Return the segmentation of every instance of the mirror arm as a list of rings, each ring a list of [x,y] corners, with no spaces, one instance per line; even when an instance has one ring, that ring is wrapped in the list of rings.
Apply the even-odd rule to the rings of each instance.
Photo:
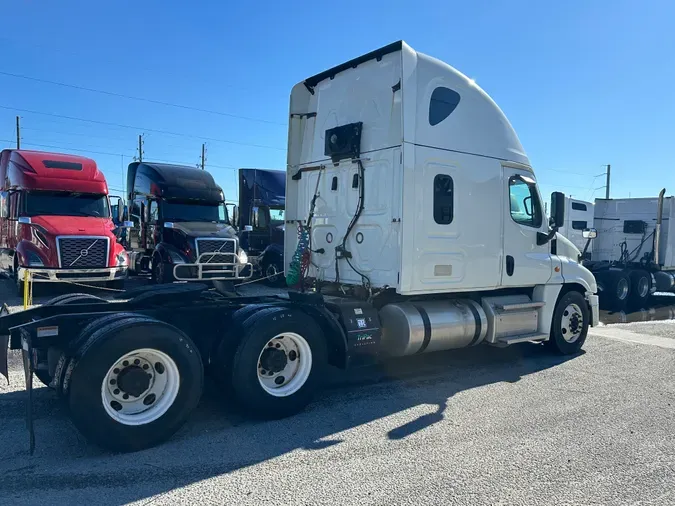
[[[557,226],[553,226],[549,232],[548,234],[547,234],[540,232],[537,233],[537,245],[541,246],[547,244],[555,235],[558,231],[558,227]]]
[[[586,256],[587,251],[592,240],[590,237],[587,240],[583,250],[579,258],[579,262],[583,261],[583,260]]]

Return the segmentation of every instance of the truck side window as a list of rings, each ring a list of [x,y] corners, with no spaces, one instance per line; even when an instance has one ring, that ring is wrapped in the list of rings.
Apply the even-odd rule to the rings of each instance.
[[[449,224],[453,221],[454,213],[454,207],[453,200],[454,184],[453,180],[449,175],[441,174],[437,174],[434,178],[433,187],[434,185],[433,200],[433,212],[435,223],[443,225]]]
[[[587,228],[587,221],[572,221],[572,228],[575,230],[583,230]]]
[[[437,87],[432,93],[429,108],[429,122],[432,127],[440,123],[448,117],[453,112],[460,102],[460,95],[454,90],[444,87]]]
[[[255,207],[252,210],[252,225],[256,228],[261,228],[263,229],[268,227],[268,222],[267,217],[265,212],[265,208]]]
[[[131,220],[136,226],[140,224],[141,221],[140,216],[141,211],[140,206],[140,201],[134,201],[131,206],[131,210],[130,212],[131,216]]]
[[[156,201],[150,201],[149,206],[149,224],[153,224],[157,223],[158,219],[158,205]]]
[[[19,192],[13,192],[9,194],[9,205],[8,214],[10,218],[16,218],[20,215],[19,200]]]
[[[573,210],[587,211],[587,207],[585,204],[574,202],[573,201],[571,206]]]
[[[509,180],[510,213],[514,221],[519,224],[536,228],[540,228],[542,221],[542,216],[541,207],[535,185],[528,183],[517,177],[511,177]]]
[[[5,218],[9,217],[9,204],[8,193],[6,192],[1,192],[0,195],[0,216],[1,218]]]

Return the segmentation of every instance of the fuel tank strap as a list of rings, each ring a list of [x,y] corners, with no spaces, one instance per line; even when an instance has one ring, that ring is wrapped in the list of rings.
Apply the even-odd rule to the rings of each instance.
[[[418,305],[414,305],[420,315],[423,322],[424,330],[424,334],[423,341],[421,345],[416,354],[420,354],[424,352],[428,346],[430,342],[431,338],[431,325],[429,317],[427,311],[422,307]]]

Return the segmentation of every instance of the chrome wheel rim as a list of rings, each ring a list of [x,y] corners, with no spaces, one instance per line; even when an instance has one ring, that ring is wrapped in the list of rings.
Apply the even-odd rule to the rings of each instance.
[[[102,401],[107,414],[116,421],[124,425],[135,426],[151,423],[165,414],[175,402],[180,386],[180,373],[174,360],[168,355],[156,349],[144,348],[126,353],[113,364],[104,378],[101,389]]]
[[[265,277],[271,280],[274,280],[278,275],[278,271],[275,265],[273,264],[269,264],[266,269],[265,273]]]
[[[258,357],[257,368],[258,379],[261,386],[268,394],[277,397],[284,397],[292,395],[301,389],[309,377],[312,366],[312,356],[311,349],[307,341],[298,334],[289,332],[279,334],[268,341]]]
[[[645,277],[641,277],[638,283],[638,293],[640,297],[640,298],[644,298],[648,296],[649,290],[649,280]]]
[[[624,278],[623,278],[618,281],[617,286],[617,298],[620,300],[625,300],[628,294],[629,288],[628,284],[628,280]]]
[[[578,340],[581,335],[584,326],[583,315],[580,307],[577,304],[573,303],[567,306],[563,311],[561,325],[561,332],[564,340],[569,343],[572,343]]]

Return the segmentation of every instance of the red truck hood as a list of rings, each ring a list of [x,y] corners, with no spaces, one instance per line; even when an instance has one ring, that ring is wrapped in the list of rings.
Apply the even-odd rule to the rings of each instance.
[[[66,235],[75,235],[112,236],[113,223],[110,218],[70,216],[35,216],[31,218],[32,223],[41,226],[50,234],[55,236]]]

